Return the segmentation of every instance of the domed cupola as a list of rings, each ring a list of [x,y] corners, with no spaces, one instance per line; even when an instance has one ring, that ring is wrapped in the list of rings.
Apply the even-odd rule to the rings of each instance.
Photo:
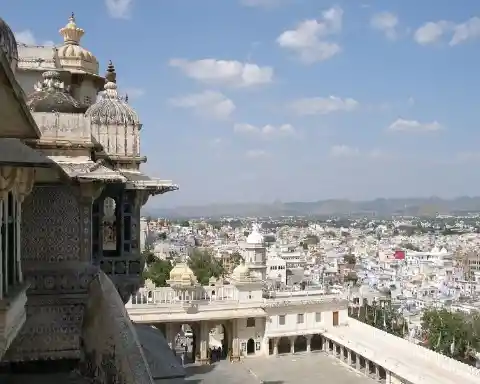
[[[59,71],[48,71],[43,73],[43,81],[37,83],[34,87],[34,92],[28,95],[27,100],[27,105],[32,112],[42,112],[75,113],[85,113],[87,107],[78,102],[75,98],[73,98],[65,88],[64,84],[61,80]]]
[[[77,27],[73,12],[66,26],[60,29],[59,32],[62,36],[64,40],[64,44],[57,49],[57,53],[60,64],[63,68],[74,71],[77,70],[98,75],[99,69],[99,65],[97,59],[91,52],[80,46],[80,40],[86,32],[81,28]]]
[[[97,101],[88,108],[85,115],[90,121],[92,128],[92,133],[100,144],[103,146],[107,154],[125,157],[137,157],[140,155],[139,140],[139,131],[142,127],[138,116],[134,109],[128,103],[128,97],[123,98],[119,96],[116,81],[116,75],[115,68],[110,60],[105,77],[106,81],[103,92],[100,93]]]
[[[4,52],[8,61],[9,61],[12,70],[15,74],[18,62],[18,54],[17,43],[14,34],[6,22],[0,17],[0,47]]]

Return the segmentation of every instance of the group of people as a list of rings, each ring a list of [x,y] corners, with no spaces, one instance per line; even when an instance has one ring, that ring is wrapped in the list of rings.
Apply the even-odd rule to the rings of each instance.
[[[221,347],[211,347],[207,352],[207,357],[210,364],[220,361],[221,359],[226,357],[224,349]]]

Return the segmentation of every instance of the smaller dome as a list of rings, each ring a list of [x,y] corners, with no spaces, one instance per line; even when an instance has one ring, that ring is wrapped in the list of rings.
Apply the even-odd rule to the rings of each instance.
[[[115,69],[111,61],[110,62],[107,69],[106,82],[104,89],[96,103],[92,104],[85,113],[86,117],[89,117],[92,124],[120,125],[124,126],[129,125],[141,126],[137,113],[128,105],[128,98],[124,99],[120,98],[118,94],[116,80],[116,74]]]
[[[81,46],[80,45],[80,40],[86,32],[81,28],[77,27],[74,14],[72,14],[68,21],[67,25],[59,30],[59,32],[62,36],[64,40],[64,44],[57,48],[57,54],[62,67],[79,69],[93,73],[98,74],[98,62],[95,56],[89,51]]]
[[[240,281],[251,278],[250,277],[250,270],[248,266],[244,263],[243,262],[237,266],[232,272],[232,276],[236,281]]]
[[[179,283],[184,283],[186,282],[194,284],[197,283],[197,279],[195,275],[188,265],[185,263],[177,263],[173,268],[170,273],[170,278],[169,280],[174,283],[178,282]]]
[[[264,237],[260,232],[260,227],[258,224],[254,224],[252,232],[249,234],[246,240],[247,244],[258,245],[263,245],[264,243]]]
[[[18,61],[18,52],[17,43],[14,34],[6,22],[0,17],[0,47],[4,52],[9,63],[10,63],[13,73],[16,70]]]
[[[56,71],[48,71],[43,73],[43,80],[34,86],[34,92],[28,95],[26,104],[32,112],[48,112],[71,113],[84,113],[88,107],[79,102],[69,94],[60,78],[60,73]]]

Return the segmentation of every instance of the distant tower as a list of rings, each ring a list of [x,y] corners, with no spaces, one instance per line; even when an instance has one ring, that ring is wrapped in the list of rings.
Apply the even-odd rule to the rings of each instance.
[[[260,232],[260,226],[254,223],[252,231],[247,238],[245,248],[245,263],[248,267],[251,275],[261,280],[265,280],[266,276],[266,249],[263,235]]]

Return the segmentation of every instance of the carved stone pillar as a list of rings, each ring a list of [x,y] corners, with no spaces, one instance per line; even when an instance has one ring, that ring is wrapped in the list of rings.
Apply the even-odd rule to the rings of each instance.
[[[241,352],[240,344],[238,336],[238,319],[232,319],[232,356],[232,361],[238,361],[240,360]]]
[[[273,340],[274,344],[273,353],[275,356],[278,356],[278,343],[279,339],[278,338],[274,338]]]
[[[82,238],[80,246],[81,248],[81,261],[93,263],[92,256],[92,205],[95,199],[99,197],[105,185],[103,184],[89,182],[79,184],[76,190],[77,199],[78,199],[80,211],[80,224],[81,228],[80,230]]]
[[[290,353],[293,354],[295,353],[295,339],[297,338],[293,337],[289,337],[290,341]]]
[[[306,336],[307,342],[307,347],[306,351],[309,352],[311,352],[311,343],[312,335],[308,335]]]
[[[208,362],[209,334],[208,323],[207,321],[204,321],[200,322],[200,346],[199,350],[200,358],[198,362],[201,364],[207,364]]]

